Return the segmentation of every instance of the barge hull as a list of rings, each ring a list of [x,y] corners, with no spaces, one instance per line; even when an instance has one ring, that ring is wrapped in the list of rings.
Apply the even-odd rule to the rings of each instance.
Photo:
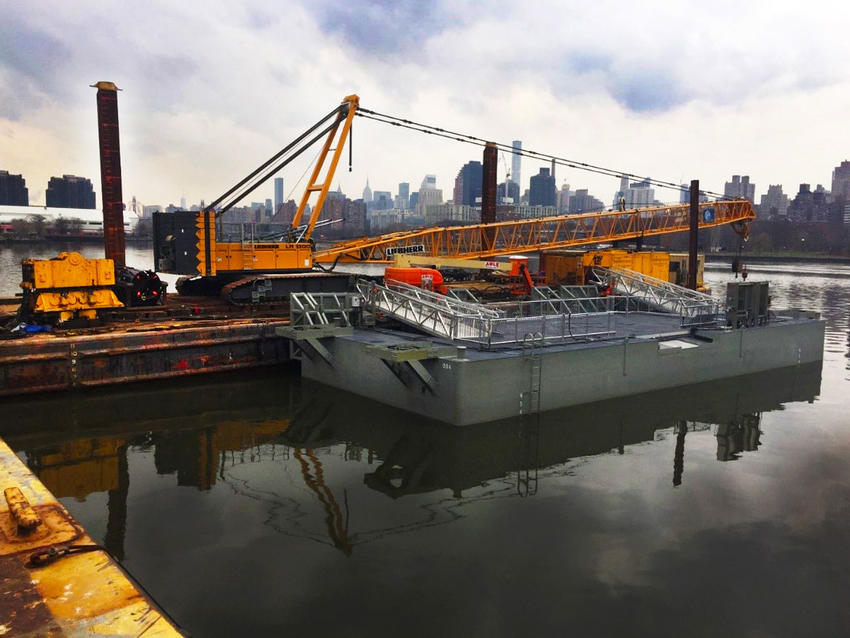
[[[592,402],[704,382],[823,361],[824,321],[801,317],[747,329],[703,330],[596,342],[490,352],[446,347],[453,345],[433,343],[427,348],[410,346],[412,339],[404,334],[355,330],[351,335],[321,339],[326,356],[317,356],[308,346],[301,349],[302,373],[305,377],[450,424],[469,425]],[[391,352],[407,352],[408,361],[402,356],[392,359]]]
[[[287,325],[287,321],[229,320],[190,324],[168,323],[156,325],[140,324],[133,328],[101,334],[66,336],[39,335],[28,339],[0,342],[0,396],[7,396],[165,378],[184,375],[216,372],[282,363],[290,357],[287,343],[275,334],[275,328]]]

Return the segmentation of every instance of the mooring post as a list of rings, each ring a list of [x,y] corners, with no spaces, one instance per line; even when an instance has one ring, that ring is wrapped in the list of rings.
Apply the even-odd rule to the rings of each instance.
[[[687,287],[696,291],[697,285],[698,255],[699,208],[699,180],[692,180],[690,186],[690,218],[689,249],[688,274]]]
[[[481,224],[493,224],[496,220],[497,162],[498,157],[495,143],[487,142],[483,152],[482,200],[481,219]],[[482,246],[487,249],[492,249],[495,239],[495,232],[493,228],[482,230]]]
[[[122,192],[117,95],[118,88],[113,82],[99,82],[91,86],[97,87],[97,105],[101,171],[101,181],[105,258],[113,260],[116,268],[125,265],[125,236],[123,216],[124,206]]]

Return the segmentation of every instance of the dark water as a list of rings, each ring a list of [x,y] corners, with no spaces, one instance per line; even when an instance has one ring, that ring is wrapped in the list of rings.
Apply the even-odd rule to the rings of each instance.
[[[183,628],[194,635],[497,636],[839,636],[850,635],[850,460],[848,341],[850,314],[850,271],[833,273],[802,265],[772,269],[774,305],[817,309],[828,319],[823,369],[807,367],[585,406],[524,421],[466,428],[446,427],[299,379],[294,370],[131,386],[87,394],[2,403],[2,434],[86,528],[116,556]],[[706,277],[719,288],[727,273],[713,270]],[[494,377],[493,392],[505,391]]]

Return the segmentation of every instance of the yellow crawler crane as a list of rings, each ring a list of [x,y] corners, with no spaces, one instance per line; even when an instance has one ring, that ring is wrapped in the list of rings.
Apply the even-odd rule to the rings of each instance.
[[[57,319],[60,323],[76,317],[94,320],[98,311],[123,307],[111,287],[115,285],[114,261],[110,259],[87,259],[77,252],[62,252],[57,257],[47,260],[26,259],[22,261],[22,281],[20,286],[23,290],[22,310],[25,315],[45,319]]]
[[[285,299],[294,291],[344,291],[348,284],[346,277],[313,271],[313,242],[311,238],[324,206],[334,174],[349,136],[359,102],[358,95],[349,95],[334,109],[312,127],[201,211],[182,211],[154,214],[153,223],[155,267],[157,271],[185,275],[177,284],[177,291],[183,294],[220,294],[233,303],[247,303]],[[290,226],[284,230],[257,234],[263,225],[222,221],[224,214],[302,153],[325,138],[308,183]],[[318,200],[308,213],[308,204],[314,194]]]

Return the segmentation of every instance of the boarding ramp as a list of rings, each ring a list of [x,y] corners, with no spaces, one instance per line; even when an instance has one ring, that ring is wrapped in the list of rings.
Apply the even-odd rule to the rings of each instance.
[[[674,284],[637,272],[626,269],[595,267],[593,273],[599,281],[612,284],[615,292],[640,301],[651,309],[681,316],[683,327],[712,325],[725,320],[724,310],[721,304],[710,295]]]
[[[375,314],[393,318],[429,335],[471,343],[483,348],[520,346],[531,338],[540,343],[548,345],[576,341],[588,341],[626,336],[637,333],[645,334],[665,332],[679,328],[680,317],[668,314],[634,312],[634,302],[627,297],[612,295],[587,299],[597,310],[593,312],[571,312],[569,306],[571,300],[539,299],[490,306],[464,302],[403,283],[381,285],[371,281],[359,280],[356,287],[365,300],[365,307]]]
[[[531,292],[531,300],[545,300],[554,313],[584,313],[605,312],[608,308],[608,304],[600,296],[599,291],[595,285],[575,285],[569,286],[563,285],[556,288],[542,286],[534,287]]]
[[[502,312],[477,303],[472,303],[399,282],[395,282],[389,285],[380,285],[372,281],[360,280],[356,284],[358,290],[374,313],[380,313],[412,326],[428,334],[453,340],[478,340],[487,329],[487,321],[502,317]]]

